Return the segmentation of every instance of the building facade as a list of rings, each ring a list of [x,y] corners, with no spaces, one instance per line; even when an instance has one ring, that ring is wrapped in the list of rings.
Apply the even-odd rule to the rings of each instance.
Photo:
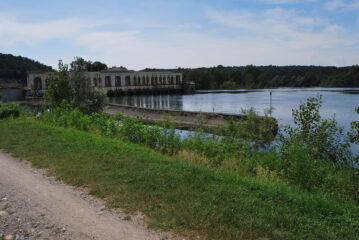
[[[163,93],[178,93],[183,92],[183,84],[182,73],[178,73],[166,71],[133,71],[122,68],[110,68],[110,69],[98,72],[84,72],[85,76],[89,79],[91,86],[102,88],[109,96],[114,95],[120,95],[143,94],[150,93],[154,94]],[[38,72],[34,71],[28,73],[27,80],[27,85],[28,95],[35,94],[43,94],[48,88],[49,79],[53,73],[49,72]]]

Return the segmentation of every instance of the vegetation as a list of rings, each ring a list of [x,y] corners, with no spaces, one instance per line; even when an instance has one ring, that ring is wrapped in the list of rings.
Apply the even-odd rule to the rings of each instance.
[[[51,107],[55,108],[59,106],[64,102],[69,103],[80,110],[86,113],[101,112],[106,104],[106,94],[99,88],[91,86],[90,81],[85,75],[84,72],[87,68],[87,62],[81,58],[77,58],[70,64],[72,68],[68,69],[68,65],[65,65],[59,60],[59,71],[50,75],[48,91],[45,93],[45,97],[48,101]]]
[[[19,83],[26,86],[27,72],[30,71],[52,71],[52,68],[33,60],[19,56],[14,56],[10,54],[0,54],[0,85],[10,83]]]
[[[329,160],[338,168],[344,164],[352,164],[353,162],[352,156],[349,147],[349,141],[347,141],[343,133],[343,128],[339,126],[334,117],[330,119],[323,119],[320,114],[319,111],[322,104],[322,98],[320,95],[315,98],[308,98],[307,102],[300,105],[299,109],[294,109],[293,112],[294,123],[297,127],[286,127],[282,132],[280,139],[284,148],[295,143],[306,147],[309,155],[316,159]]]
[[[7,104],[3,103],[0,100],[0,120],[3,119],[12,118],[16,118],[20,116],[29,116],[30,114],[28,110],[24,108],[19,106],[18,104],[10,103]]]
[[[171,158],[144,147],[119,140],[81,131],[50,126],[36,120],[0,120],[0,147],[9,150],[19,156],[26,156],[36,167],[47,168],[68,184],[88,187],[91,194],[105,198],[108,206],[125,208],[131,211],[140,210],[147,215],[150,226],[167,230],[174,230],[183,234],[200,234],[212,239],[256,239],[260,238],[279,239],[358,239],[359,213],[358,206],[350,202],[336,200],[317,193],[309,193],[280,181],[269,181],[264,178],[254,178],[222,171],[211,170]]]
[[[191,235],[201,234],[214,239],[255,239],[259,238],[282,239],[355,239],[359,237],[359,170],[354,168],[354,158],[349,150],[349,142],[358,143],[358,122],[352,123],[352,130],[346,139],[341,128],[334,118],[324,119],[320,116],[321,96],[310,98],[293,111],[294,126],[281,129],[278,141],[273,143],[277,129],[273,129],[272,118],[260,118],[254,109],[242,110],[248,116],[242,122],[231,121],[229,125],[218,129],[216,136],[202,133],[200,125],[196,134],[182,140],[175,130],[175,123],[169,121],[162,125],[146,126],[136,119],[124,118],[120,115],[110,117],[100,112],[101,108],[91,108],[92,90],[82,72],[86,69],[83,59],[76,59],[71,65],[70,70],[60,62],[60,70],[51,81],[47,97],[51,103],[50,108],[32,118],[16,104],[0,104],[0,120],[0,147],[28,158],[35,166],[47,168],[64,181],[75,186],[87,186],[92,194],[105,198],[109,206],[125,208],[131,211],[139,210],[147,214],[151,226]]]
[[[315,86],[328,87],[359,87],[359,66],[355,65],[350,67],[331,67],[309,66],[258,66],[250,65],[242,67],[224,67],[220,65],[219,66],[210,68],[184,69],[179,69],[184,75],[184,80],[196,82],[196,89],[218,89],[259,88],[295,87],[311,87]]]
[[[349,145],[343,135],[342,130],[334,119],[323,119],[319,114],[321,98],[309,98],[307,102],[302,104],[297,110],[293,110],[294,121],[298,126],[282,129],[280,135],[280,141],[275,144],[271,144],[273,137],[273,131],[264,131],[260,130],[265,125],[257,123],[259,118],[253,109],[246,111],[250,113],[246,121],[232,122],[226,127],[222,127],[217,135],[208,135],[200,131],[182,140],[171,126],[147,126],[135,119],[121,119],[120,123],[117,116],[112,118],[99,113],[85,114],[76,109],[72,109],[70,105],[64,105],[43,113],[39,118],[42,121],[57,126],[68,127],[99,134],[128,142],[140,144],[183,160],[218,170],[228,171],[250,177],[263,177],[286,182],[307,191],[318,192],[343,199],[352,200],[359,203],[359,179],[358,170],[353,168],[353,157],[349,149]]]
[[[359,144],[359,121],[355,121],[351,123],[352,130],[349,135],[349,138],[352,143],[354,143]],[[355,110],[359,115],[359,108],[358,106]]]

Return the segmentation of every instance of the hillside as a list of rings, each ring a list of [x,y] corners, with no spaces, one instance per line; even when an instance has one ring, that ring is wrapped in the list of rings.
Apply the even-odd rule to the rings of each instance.
[[[25,85],[26,83],[26,79],[27,71],[41,70],[46,71],[50,71],[53,69],[50,67],[45,65],[31,59],[19,56],[15,56],[10,54],[4,54],[0,53],[0,85],[2,84],[15,83],[19,83]]]
[[[357,65],[345,67],[305,66],[257,66],[251,65],[240,67],[225,67],[220,65],[216,67],[189,69],[178,69],[183,73],[185,81],[195,81],[197,89],[225,89],[248,88],[266,88],[289,87],[359,87],[359,66]]]

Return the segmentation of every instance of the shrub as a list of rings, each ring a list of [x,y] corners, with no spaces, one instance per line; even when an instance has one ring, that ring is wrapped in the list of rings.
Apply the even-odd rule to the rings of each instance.
[[[272,118],[268,116],[269,110],[265,110],[265,116],[260,116],[253,107],[248,109],[242,109],[242,113],[245,117],[239,121],[231,120],[229,122],[226,126],[220,127],[217,130],[216,135],[223,136],[239,140],[245,140],[252,141],[255,146],[265,146],[269,144],[274,140],[277,133],[278,124],[276,119]]]
[[[166,128],[158,126],[149,126],[145,125],[138,120],[137,119],[125,118],[122,122],[120,129],[120,134],[124,137],[131,142],[141,144],[150,147],[159,151],[171,154],[175,153],[180,149],[181,143],[180,137],[176,134],[175,129]]]
[[[4,104],[0,103],[0,119],[12,118],[16,118],[20,116],[27,116],[29,115],[29,111],[23,107],[20,106],[20,105],[12,103],[6,104]]]
[[[353,157],[349,148],[349,143],[345,138],[343,132],[343,127],[339,126],[334,117],[327,119],[323,119],[320,114],[319,110],[322,104],[322,97],[320,96],[313,98],[308,98],[306,102],[301,104],[298,109],[292,110],[295,127],[286,126],[280,133],[281,148],[286,149],[291,145],[296,144],[304,145],[313,159],[320,160],[330,161],[334,166],[339,167],[343,166],[343,164],[353,164]]]
[[[76,58],[71,64],[71,69],[69,70],[67,65],[62,64],[62,61],[59,61],[59,72],[52,74],[49,80],[49,90],[47,91],[45,96],[49,103],[52,108],[55,108],[61,105],[64,100],[68,102],[81,111],[89,114],[93,112],[102,112],[106,104],[106,96],[103,90],[99,88],[93,87],[91,85],[90,79],[85,76],[84,72],[86,69],[86,63],[80,58]]]
[[[351,122],[351,130],[349,134],[349,138],[352,143],[359,144],[359,121],[355,121]],[[358,106],[355,110],[359,115],[359,108]]]
[[[70,102],[72,97],[72,93],[68,71],[68,66],[63,64],[61,60],[60,60],[58,65],[59,71],[51,74],[49,81],[48,89],[45,94],[45,97],[51,107],[57,107],[61,105],[63,101],[65,101]]]

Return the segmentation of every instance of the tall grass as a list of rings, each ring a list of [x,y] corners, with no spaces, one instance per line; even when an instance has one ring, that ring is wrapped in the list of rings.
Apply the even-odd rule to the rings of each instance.
[[[285,128],[280,134],[282,142],[269,146],[276,130],[271,128],[272,124],[270,118],[267,122],[260,119],[253,109],[247,111],[248,116],[245,122],[231,122],[227,127],[223,127],[217,132],[223,136],[205,134],[199,130],[197,133],[181,140],[180,136],[176,133],[174,124],[169,121],[166,125],[155,125],[151,126],[145,125],[136,119],[123,118],[119,122],[117,117],[110,117],[100,113],[85,114],[67,105],[44,112],[39,119],[57,126],[72,128],[99,134],[146,146],[163,153],[175,156],[180,159],[215,169],[253,177],[265,177],[269,180],[281,181],[298,186],[307,191],[321,192],[328,195],[359,202],[359,172],[348,164],[341,164],[341,168],[332,162],[347,162],[340,160],[350,158],[346,143],[340,145],[338,141],[339,137],[333,134],[340,133],[334,120],[322,120],[318,113],[321,100],[309,99],[309,107],[304,105],[297,111],[295,117],[301,121],[298,128]],[[322,152],[318,155],[318,149]],[[345,152],[345,156],[340,154]]]
[[[231,240],[250,239],[306,239],[359,239],[359,207],[349,201],[338,200],[314,192],[310,193],[292,185],[275,179],[270,181],[271,176],[264,167],[255,169],[260,174],[256,177],[250,177],[239,174],[216,170],[178,160],[145,147],[117,139],[74,129],[66,129],[31,119],[23,120],[10,120],[0,120],[0,147],[21,156],[25,156],[34,166],[48,169],[60,179],[71,185],[88,187],[91,194],[105,199],[107,206],[124,208],[131,212],[139,210],[147,215],[148,223],[151,227],[174,231],[197,239],[198,235],[207,239]]]

